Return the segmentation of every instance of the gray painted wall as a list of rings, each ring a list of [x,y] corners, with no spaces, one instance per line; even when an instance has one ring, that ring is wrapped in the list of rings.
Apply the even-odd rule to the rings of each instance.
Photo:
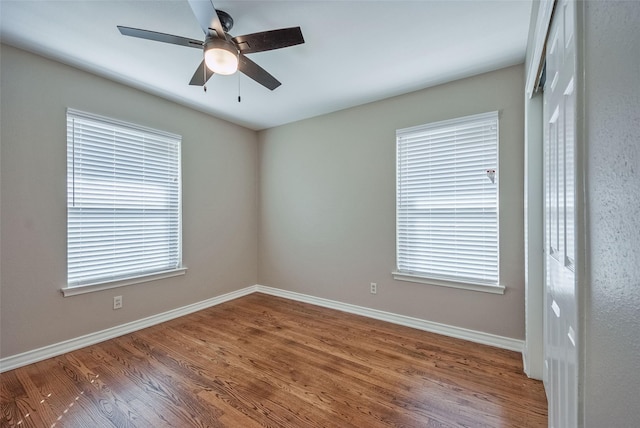
[[[0,322],[2,326],[0,357],[6,357],[146,317],[256,284],[257,280],[257,136],[254,132],[139,91],[2,44],[1,53],[1,216]],[[188,269],[185,276],[64,298],[59,291],[66,281],[66,129],[65,110],[68,106],[74,108],[176,133],[182,135],[183,191],[183,260]],[[114,295],[123,295],[124,308],[116,311],[111,308]]]
[[[584,121],[586,160],[586,171],[587,283],[584,292],[584,356],[583,391],[585,428],[614,427],[640,427],[639,389],[640,379],[640,254],[640,3],[633,1],[583,2],[583,44],[585,91]]]
[[[260,194],[258,278],[260,284],[432,321],[518,339],[525,339],[524,307],[523,166],[524,66],[515,66],[482,75],[260,132]],[[500,225],[501,281],[507,288],[504,296],[393,280],[391,274],[395,267],[395,133],[396,129],[493,110],[500,110]],[[378,283],[378,295],[369,294],[369,282]]]

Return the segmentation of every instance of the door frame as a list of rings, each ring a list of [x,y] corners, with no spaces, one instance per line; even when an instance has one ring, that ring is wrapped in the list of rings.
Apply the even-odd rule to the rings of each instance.
[[[543,222],[544,206],[543,183],[543,109],[542,94],[536,91],[543,68],[546,42],[556,0],[540,0],[536,13],[535,30],[529,41],[531,54],[525,69],[525,180],[524,184],[525,210],[524,228],[525,238],[525,342],[523,352],[523,364],[525,373],[532,378],[542,380],[544,371],[543,333],[544,305],[544,226]]]

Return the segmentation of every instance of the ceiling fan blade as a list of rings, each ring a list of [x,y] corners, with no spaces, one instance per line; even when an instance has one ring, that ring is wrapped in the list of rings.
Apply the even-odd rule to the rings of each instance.
[[[224,30],[212,1],[210,0],[188,0],[190,6],[193,12],[205,34],[209,35],[213,29],[217,36],[224,39],[225,35]]]
[[[237,45],[239,50],[244,54],[260,52],[288,47],[304,43],[304,39],[300,27],[286,28],[256,33],[235,37],[232,39]]]
[[[275,89],[282,84],[265,70],[240,52],[239,57],[239,70],[258,83],[271,90]]]
[[[211,77],[215,73],[206,67],[204,60],[203,60],[193,75],[189,85],[199,86],[203,86]],[[206,78],[204,73],[206,72]]]
[[[134,28],[121,26],[117,26],[117,27],[122,35],[145,39],[155,41],[202,49],[203,45],[202,41],[169,34]]]

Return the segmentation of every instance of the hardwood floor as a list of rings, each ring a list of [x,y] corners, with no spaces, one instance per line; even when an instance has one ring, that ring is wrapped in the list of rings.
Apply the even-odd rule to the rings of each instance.
[[[523,375],[520,353],[484,346],[332,310],[262,294],[253,294],[184,317],[57,357],[1,374],[0,406],[2,427],[359,427],[546,427],[547,407],[542,384]]]

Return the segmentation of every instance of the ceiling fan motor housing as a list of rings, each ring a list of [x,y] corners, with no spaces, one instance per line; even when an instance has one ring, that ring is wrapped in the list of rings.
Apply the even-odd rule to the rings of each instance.
[[[219,19],[225,33],[229,32],[233,27],[234,23],[234,21],[232,17],[227,13],[221,10],[216,10]],[[222,34],[218,36],[222,37]]]

